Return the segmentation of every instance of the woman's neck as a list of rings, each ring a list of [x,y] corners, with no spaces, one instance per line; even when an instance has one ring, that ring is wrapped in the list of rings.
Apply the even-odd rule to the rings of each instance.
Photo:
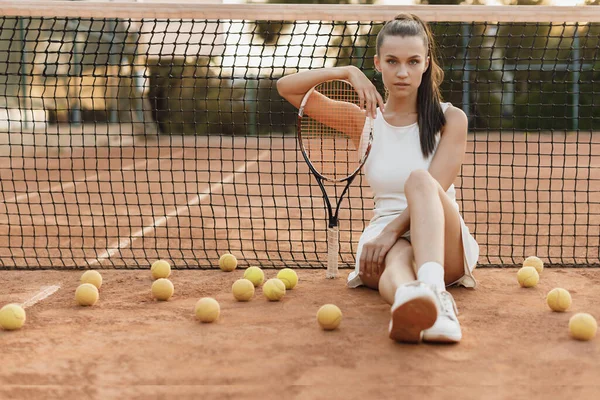
[[[417,108],[416,93],[415,96],[406,97],[400,98],[396,98],[390,97],[385,105],[386,114],[390,115],[407,115],[416,114],[418,110]]]
[[[390,97],[385,105],[385,111],[383,115],[386,121],[393,126],[406,126],[415,123],[418,119],[416,96],[415,97],[395,98]]]

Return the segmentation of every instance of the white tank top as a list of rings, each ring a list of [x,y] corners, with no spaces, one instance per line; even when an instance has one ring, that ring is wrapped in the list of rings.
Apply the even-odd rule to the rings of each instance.
[[[374,215],[371,222],[379,218],[391,215],[398,215],[407,208],[407,202],[403,186],[412,171],[418,169],[428,170],[440,140],[440,134],[437,135],[435,149],[429,157],[424,158],[421,149],[418,123],[397,127],[386,122],[380,110],[377,108],[377,116],[374,122],[373,133],[373,141],[371,151],[363,169],[364,174],[373,192],[375,204]],[[446,192],[454,202],[458,211],[458,204],[456,203],[455,188],[453,183]],[[443,113],[450,107],[451,103],[441,103]]]

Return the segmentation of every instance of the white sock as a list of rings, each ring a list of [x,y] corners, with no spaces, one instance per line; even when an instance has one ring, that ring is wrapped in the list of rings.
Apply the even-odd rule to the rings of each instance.
[[[422,282],[428,284],[435,286],[439,291],[445,290],[444,271],[443,266],[436,262],[425,262],[419,269],[417,273],[417,279]]]

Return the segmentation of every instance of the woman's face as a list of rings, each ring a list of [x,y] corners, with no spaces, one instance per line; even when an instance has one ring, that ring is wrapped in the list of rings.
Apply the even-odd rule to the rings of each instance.
[[[379,54],[375,56],[375,65],[377,70],[382,73],[383,83],[389,92],[389,96],[402,97],[406,97],[416,93],[421,83],[423,74],[427,69],[430,62],[425,44],[422,38],[418,36],[393,36],[389,35],[384,38]]]

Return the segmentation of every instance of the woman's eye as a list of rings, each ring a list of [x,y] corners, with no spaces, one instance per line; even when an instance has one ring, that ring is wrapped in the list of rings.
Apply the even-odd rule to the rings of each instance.
[[[411,60],[410,63],[411,65],[415,65],[418,64],[418,60]]]
[[[388,63],[390,64],[394,64],[397,62],[394,60],[388,60]]]

